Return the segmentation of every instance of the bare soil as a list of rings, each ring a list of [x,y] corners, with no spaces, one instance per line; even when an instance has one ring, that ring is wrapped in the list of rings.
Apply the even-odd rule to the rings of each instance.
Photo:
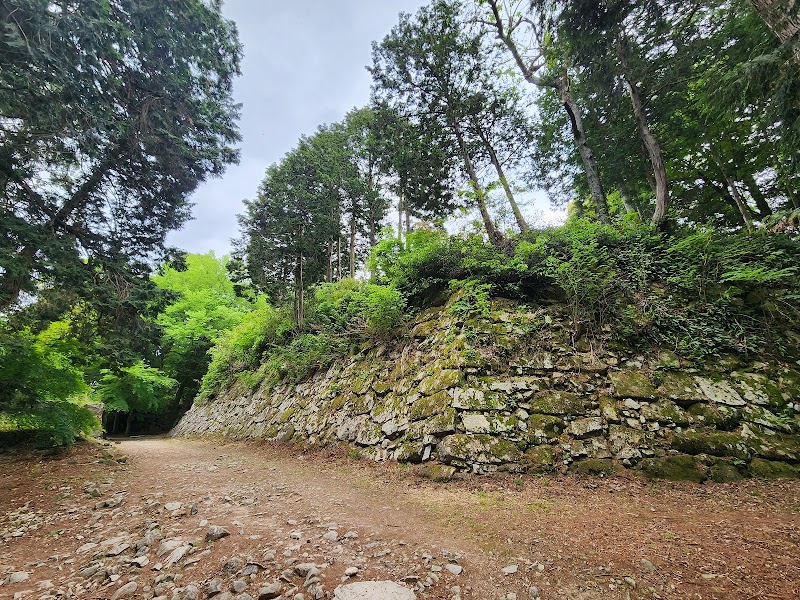
[[[190,598],[193,584],[206,599],[209,580],[220,578],[226,591],[238,580],[255,599],[260,585],[278,581],[284,596],[330,597],[342,581],[395,580],[417,590],[417,598],[531,598],[532,586],[542,599],[658,598],[671,599],[800,599],[800,480],[749,481],[733,484],[650,482],[630,476],[604,478],[511,476],[470,476],[441,484],[424,480],[416,469],[352,459],[345,454],[289,445],[141,437],[106,446],[86,443],[56,454],[20,450],[0,453],[0,584],[0,598],[111,598],[124,584],[137,583],[131,598]],[[158,555],[158,541],[144,545],[148,532],[189,545],[188,553],[173,565],[165,566],[167,555]],[[315,563],[320,569],[319,582],[309,586],[289,572],[300,563]],[[204,539],[210,525],[223,526],[232,534],[214,542]],[[7,582],[13,572],[29,574],[16,584]],[[358,566],[358,575],[348,578],[343,571]],[[451,573],[447,565],[464,567],[460,574]],[[518,566],[514,575],[502,573],[510,565]],[[237,565],[257,565],[237,574]]]

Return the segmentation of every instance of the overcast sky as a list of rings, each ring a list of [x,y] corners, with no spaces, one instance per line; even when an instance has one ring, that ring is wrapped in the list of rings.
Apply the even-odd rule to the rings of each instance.
[[[381,40],[397,22],[399,12],[415,13],[428,0],[224,0],[223,14],[236,22],[244,49],[242,75],[234,85],[234,97],[242,104],[240,164],[229,166],[223,177],[205,182],[192,197],[194,220],[167,238],[170,244],[191,252],[214,250],[218,257],[231,251],[230,239],[239,235],[236,217],[243,210],[242,199],[254,197],[267,167],[293,148],[301,135],[313,133],[320,124],[340,121],[351,108],[365,105],[369,100],[371,78],[365,67],[371,63],[371,42]],[[541,197],[535,208],[547,211],[547,201]]]
[[[397,21],[399,11],[413,13],[426,2],[421,0],[225,0],[223,14],[236,22],[244,49],[242,72],[234,87],[235,100],[242,103],[240,164],[229,166],[223,177],[205,182],[192,197],[194,219],[181,230],[170,235],[169,243],[191,252],[205,252],[211,249],[219,255],[230,253],[230,239],[239,235],[235,214],[242,212],[242,199],[253,197],[268,165],[277,161],[296,144],[301,135],[313,133],[320,124],[338,121],[352,108],[365,105],[369,98],[371,79],[365,67],[371,63],[371,41],[382,39]]]

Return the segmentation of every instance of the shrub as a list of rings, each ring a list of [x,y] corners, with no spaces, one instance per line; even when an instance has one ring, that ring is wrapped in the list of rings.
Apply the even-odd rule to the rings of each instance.
[[[35,335],[28,329],[14,332],[3,326],[0,330],[0,398],[0,431],[7,433],[21,433],[32,436],[38,446],[71,444],[78,435],[91,433],[99,427],[99,423],[92,413],[80,404],[87,389],[80,369],[74,365],[67,353],[69,349],[53,327]]]
[[[212,358],[208,370],[202,380],[198,400],[207,399],[222,387],[233,381],[236,375],[244,371],[256,369],[268,351],[286,342],[295,326],[291,316],[285,311],[279,311],[262,301],[257,309],[247,315],[242,323],[230,330],[222,333],[211,350]]]

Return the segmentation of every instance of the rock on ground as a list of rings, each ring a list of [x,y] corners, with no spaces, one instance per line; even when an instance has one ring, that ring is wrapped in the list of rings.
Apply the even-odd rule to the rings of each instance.
[[[386,581],[367,581],[337,586],[334,592],[334,600],[416,600],[416,594],[411,590],[394,582]]]

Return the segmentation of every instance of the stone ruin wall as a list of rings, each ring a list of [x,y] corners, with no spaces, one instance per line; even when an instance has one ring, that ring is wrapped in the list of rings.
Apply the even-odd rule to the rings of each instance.
[[[459,319],[448,306],[426,310],[411,323],[407,334],[392,342],[365,344],[359,352],[297,384],[287,382],[250,389],[239,383],[209,402],[194,405],[172,432],[175,436],[204,435],[300,442],[314,445],[349,444],[371,459],[430,463],[432,472],[448,477],[457,470],[479,473],[499,470],[530,473],[571,472],[598,474],[631,468],[657,478],[730,481],[746,477],[800,476],[800,369],[796,363],[725,357],[700,370],[668,350],[641,353],[609,344],[593,347],[583,339],[571,344],[563,307],[531,308],[493,300],[490,316]]]

